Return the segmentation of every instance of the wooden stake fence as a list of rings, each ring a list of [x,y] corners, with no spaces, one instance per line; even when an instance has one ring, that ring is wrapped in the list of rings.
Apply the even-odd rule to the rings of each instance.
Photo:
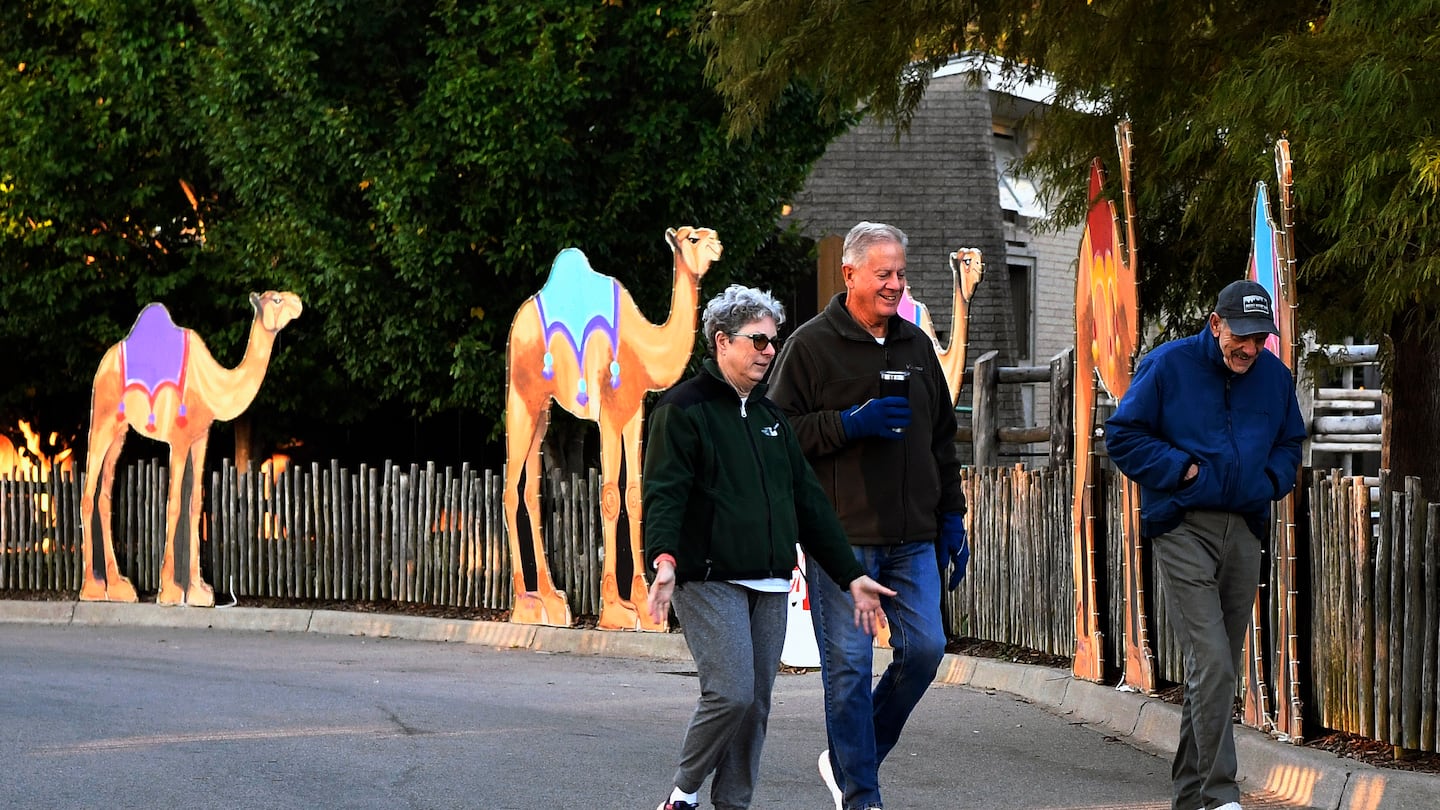
[[[1334,472],[1316,475],[1311,487],[1310,524],[1314,557],[1310,587],[1314,632],[1311,665],[1320,723],[1326,727],[1367,736],[1405,749],[1440,752],[1440,731],[1437,727],[1437,644],[1440,640],[1440,578],[1437,574],[1437,545],[1440,541],[1440,504],[1429,503],[1421,496],[1419,479],[1407,478],[1401,491],[1392,489],[1388,475],[1381,474],[1381,503],[1372,505],[1370,489],[1363,478]]]
[[[972,555],[969,574],[956,591],[944,593],[945,621],[953,634],[1001,642],[1068,657],[1074,653],[1075,640],[1071,609],[1074,599],[1070,536],[1070,467],[1064,466],[1030,470],[1020,465],[1002,468],[965,468],[961,473],[969,507],[968,518]]]
[[[223,604],[225,598],[276,597],[297,599],[413,602],[449,606],[508,609],[512,600],[510,565],[503,524],[502,475],[469,469],[437,471],[433,464],[345,470],[336,463],[291,469],[278,475],[238,472],[229,462],[208,481],[202,525],[202,570]],[[81,571],[80,479],[66,472],[44,480],[0,478],[0,589],[78,591]],[[575,615],[596,614],[599,608],[599,476],[592,470],[587,478],[548,478],[541,493],[549,519],[548,544],[558,586],[567,590]],[[164,545],[168,478],[162,465],[147,460],[118,471],[114,499],[114,543],[121,570],[143,594],[156,592]]]
[[[511,572],[503,525],[502,476],[487,471],[392,465],[345,470],[335,463],[293,469],[277,476],[241,473],[228,464],[210,477],[202,526],[202,569],[221,599],[269,596],[299,599],[389,601],[504,609],[511,603]],[[1357,733],[1411,750],[1440,751],[1440,505],[1425,502],[1415,478],[1398,490],[1382,475],[1377,503],[1365,479],[1335,472],[1315,474],[1308,490],[1309,545],[1302,544],[1310,610],[1306,671],[1297,675],[1323,727]],[[950,632],[1066,656],[1074,654],[1069,465],[1033,470],[1017,467],[965,469],[973,554],[970,573],[962,587],[943,596]],[[60,472],[43,478],[0,479],[0,589],[75,592],[80,582],[80,478]],[[551,566],[576,615],[598,614],[600,559],[599,475],[593,470],[585,478],[548,477],[541,490]],[[144,462],[119,470],[114,500],[114,538],[121,569],[142,593],[155,591],[164,539],[167,474],[159,463]],[[1163,595],[1156,586],[1149,625],[1158,673],[1174,682],[1181,678],[1179,653],[1164,623]],[[1119,645],[1113,552],[1107,539],[1110,644]],[[1119,536],[1118,498],[1106,498],[1106,536]]]

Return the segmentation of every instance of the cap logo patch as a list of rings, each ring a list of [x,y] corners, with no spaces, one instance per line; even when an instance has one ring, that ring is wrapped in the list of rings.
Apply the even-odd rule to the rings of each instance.
[[[1264,296],[1260,295],[1245,295],[1242,304],[1242,309],[1245,314],[1256,314],[1268,316],[1271,315],[1270,307]]]

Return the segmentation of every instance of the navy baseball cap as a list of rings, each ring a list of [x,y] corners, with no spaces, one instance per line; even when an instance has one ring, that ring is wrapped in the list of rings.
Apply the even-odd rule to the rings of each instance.
[[[1253,281],[1241,280],[1230,283],[1220,292],[1214,312],[1227,322],[1232,333],[1239,336],[1245,336],[1262,333],[1279,335],[1274,315],[1271,297],[1263,286]]]

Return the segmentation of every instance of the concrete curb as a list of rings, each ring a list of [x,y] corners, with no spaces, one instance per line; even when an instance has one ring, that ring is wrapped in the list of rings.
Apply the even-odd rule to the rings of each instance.
[[[458,643],[548,652],[690,662],[691,658],[682,634],[633,633],[515,625],[506,623],[319,610],[225,607],[216,609],[163,607],[151,603],[137,604],[0,600],[0,622],[28,624],[168,627],[260,632],[304,632]],[[1312,749],[1284,744],[1250,728],[1236,727],[1241,781],[1245,790],[1317,810],[1433,810],[1440,807],[1440,775],[1381,769]],[[1180,708],[1153,697],[1076,679],[1065,670],[956,655],[945,655],[935,683],[1007,693],[1111,734],[1133,745],[1166,757],[1176,749]],[[876,649],[875,666],[877,674],[890,664],[890,650]]]
[[[1440,807],[1440,775],[1381,769],[1321,751],[1283,743],[1253,729],[1236,726],[1236,738],[1242,788],[1266,797],[1320,810],[1433,810]],[[993,660],[947,655],[936,681],[940,683],[1008,693],[1107,732],[1131,744],[1166,758],[1175,750],[1179,737],[1180,707],[1155,698],[1073,678],[1063,670]]]

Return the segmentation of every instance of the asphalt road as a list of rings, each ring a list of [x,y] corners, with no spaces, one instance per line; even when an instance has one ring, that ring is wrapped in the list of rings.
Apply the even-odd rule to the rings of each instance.
[[[651,810],[669,790],[676,752],[698,688],[689,663],[495,649],[479,645],[324,635],[148,627],[0,624],[0,776],[0,807],[47,808],[577,808]],[[1168,763],[1090,727],[1074,723],[1008,694],[939,684],[931,689],[881,774],[888,807],[1026,810],[1161,810],[1168,808]],[[780,674],[755,808],[829,809],[831,801],[814,768],[824,738],[819,677]]]

